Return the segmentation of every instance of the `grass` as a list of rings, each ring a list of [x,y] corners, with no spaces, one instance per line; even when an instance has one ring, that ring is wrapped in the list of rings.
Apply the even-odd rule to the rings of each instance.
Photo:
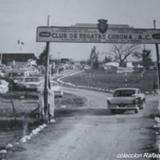
[[[14,103],[16,117],[22,117],[26,115],[31,113],[37,106],[38,108],[38,98],[36,94],[37,93],[30,92],[32,93],[27,92],[29,93],[23,92],[25,93],[19,92],[11,92],[13,93],[8,93],[4,95],[0,95],[0,117],[14,117],[13,107],[12,106],[10,97],[11,98],[12,96],[13,105]],[[56,108],[60,108],[63,104],[64,105],[68,108],[75,107],[79,107],[83,106],[85,102],[85,98],[76,96],[71,94],[65,93],[63,97],[61,98],[55,98],[55,104]]]
[[[145,71],[143,75],[142,72],[140,72],[126,73],[128,74],[122,73],[108,72],[104,70],[88,70],[78,74],[68,77],[64,78],[64,81],[74,83],[72,84],[80,85],[96,87],[107,89],[114,89],[120,87],[137,87],[141,89],[143,91],[149,91],[153,90],[153,84],[155,80],[156,82],[156,71]]]
[[[68,108],[82,107],[84,104],[86,100],[84,97],[81,97],[66,93],[65,94],[62,98],[59,98],[55,99],[56,108],[58,108],[64,105]]]
[[[26,134],[27,134],[34,128],[40,124],[40,120],[38,123],[35,119],[31,118],[31,120],[28,116],[38,105],[37,106],[37,101],[38,99],[35,93],[19,92],[12,92],[4,95],[0,95],[0,144],[0,148],[6,146],[6,144],[15,142],[20,139],[20,138]],[[63,104],[64,105],[68,108],[75,107],[81,107],[85,103],[85,99],[81,97],[78,97],[74,95],[65,93],[63,97],[61,98],[55,98],[55,102],[56,108],[60,108]],[[14,115],[13,110],[10,97],[11,98],[12,98],[15,108],[16,112]],[[16,114],[16,120],[15,117],[14,117]],[[56,114],[57,110],[55,110]]]

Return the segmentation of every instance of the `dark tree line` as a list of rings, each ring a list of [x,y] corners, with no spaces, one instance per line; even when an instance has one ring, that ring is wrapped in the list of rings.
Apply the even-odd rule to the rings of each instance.
[[[96,47],[94,46],[91,51],[88,62],[88,65],[90,65],[92,69],[98,69],[99,67],[98,52],[97,54]]]

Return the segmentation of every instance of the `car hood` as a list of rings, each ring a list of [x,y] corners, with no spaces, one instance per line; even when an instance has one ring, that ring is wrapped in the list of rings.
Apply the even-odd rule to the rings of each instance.
[[[27,85],[39,85],[41,83],[39,82],[20,82],[20,84]]]

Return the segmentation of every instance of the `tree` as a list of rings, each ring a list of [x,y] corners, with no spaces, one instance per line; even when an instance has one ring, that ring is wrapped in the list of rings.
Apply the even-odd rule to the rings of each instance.
[[[37,61],[37,64],[41,65],[45,65],[46,59],[46,53],[47,55],[46,51],[47,53],[46,47],[45,47],[42,52],[41,52]]]
[[[113,57],[115,61],[119,62],[120,67],[121,66],[124,66],[126,62],[126,61],[129,57],[134,55],[134,53],[138,50],[140,46],[136,44],[128,45],[129,44],[125,45],[123,44],[119,44],[117,45],[113,45],[112,51]]]
[[[103,61],[104,63],[111,62],[112,62],[112,58],[109,56],[105,56]]]
[[[137,52],[133,55],[137,58],[142,60],[140,62],[144,67],[145,69],[149,69],[150,66],[154,66],[152,65],[154,64],[151,57],[151,50],[145,49],[145,47],[141,53],[139,52]]]
[[[88,63],[91,67],[93,69],[98,69],[99,67],[98,54],[96,51],[96,47],[94,46],[91,51],[90,56],[88,62]]]

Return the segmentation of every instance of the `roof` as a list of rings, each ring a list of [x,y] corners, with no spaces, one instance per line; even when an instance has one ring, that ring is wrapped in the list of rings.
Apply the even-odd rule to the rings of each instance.
[[[27,60],[32,59],[36,59],[36,57],[34,53],[22,53],[20,52],[16,53],[10,52],[12,53],[4,53],[0,54],[2,55],[2,63],[5,64],[6,64],[13,61],[20,62],[27,62]]]
[[[1,54],[6,55],[11,54],[15,55],[13,54],[20,55],[26,54],[25,55],[35,54],[31,52],[9,52],[7,53],[0,53]]]
[[[97,24],[93,23],[78,23],[73,26],[80,27],[88,27],[97,28]],[[108,28],[130,28],[130,26],[126,24],[110,24],[109,23]]]
[[[108,66],[110,66],[119,67],[119,63],[117,62],[108,62],[103,65]]]

